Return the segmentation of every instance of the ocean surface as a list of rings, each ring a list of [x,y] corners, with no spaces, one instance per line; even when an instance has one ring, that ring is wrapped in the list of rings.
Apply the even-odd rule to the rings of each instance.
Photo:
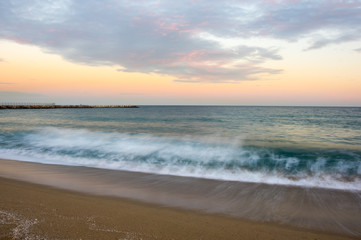
[[[121,197],[174,207],[197,210],[261,222],[270,222],[320,231],[361,237],[361,108],[331,107],[237,107],[215,106],[142,106],[138,108],[49,109],[23,110],[0,110],[0,158],[27,162],[0,161],[0,176],[13,178],[83,192]]]
[[[361,190],[361,108],[345,107],[237,107],[215,106],[143,106],[135,109],[109,109],[105,108],[83,109],[0,110],[0,158],[64,165],[74,165],[168,175],[234,181],[338,189],[353,191]]]

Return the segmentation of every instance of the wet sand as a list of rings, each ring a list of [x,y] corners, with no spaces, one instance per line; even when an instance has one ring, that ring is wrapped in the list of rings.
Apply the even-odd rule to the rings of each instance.
[[[126,194],[131,194],[130,189],[136,188],[138,192],[145,192],[151,185],[155,185],[153,189],[158,196],[157,202],[163,198],[168,201],[167,195],[161,194],[164,183],[160,177],[157,184],[152,175],[143,174],[137,174],[138,182],[134,180],[124,183],[133,173],[122,172],[123,175],[119,177],[119,171],[103,170],[78,167],[39,164],[14,161],[0,160],[0,239],[56,239],[267,239],[353,239],[352,236],[347,236],[335,233],[331,234],[323,232],[302,229],[275,224],[254,222],[218,214],[209,214],[194,210],[193,211],[170,207],[165,204],[152,204],[146,203],[139,197],[137,201],[126,199]],[[117,191],[125,192],[124,198],[117,196],[116,192],[110,197],[108,186],[116,179],[121,187]],[[94,182],[94,187],[89,187],[89,176],[100,181]],[[173,193],[179,192],[184,197],[186,189],[174,189]],[[83,192],[79,191],[79,186],[84,187]],[[191,194],[185,198],[195,195],[190,188]],[[142,197],[154,196],[145,193]],[[104,174],[112,176],[104,179]],[[169,181],[169,176],[164,176],[165,180]],[[176,181],[186,181],[185,179],[180,178]],[[197,184],[205,185],[203,181]],[[205,180],[209,184],[216,184]],[[189,209],[197,209],[195,206]],[[188,187],[187,182],[183,184]],[[144,183],[148,180],[148,185]],[[352,216],[348,216],[353,220]]]

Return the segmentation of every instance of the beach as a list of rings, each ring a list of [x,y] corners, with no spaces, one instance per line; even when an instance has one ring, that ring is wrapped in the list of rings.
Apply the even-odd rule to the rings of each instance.
[[[0,112],[0,124],[1,232],[1,238],[8,239],[219,239],[342,239],[361,238],[361,171],[360,128],[355,119],[360,119],[360,108],[278,107],[148,106],[133,109],[121,108],[93,108],[5,110]]]
[[[171,207],[123,197],[112,196],[106,193],[109,179],[103,182],[93,182],[94,188],[79,190],[79,186],[85,186],[89,184],[90,179],[85,179],[84,176],[102,176],[103,170],[96,169],[76,168],[69,166],[50,165],[9,160],[1,160],[0,183],[1,194],[0,205],[1,222],[0,239],[61,239],[354,239],[344,234],[328,233],[301,228],[298,228],[277,224],[248,221],[222,214],[212,214],[200,211],[177,207]],[[81,174],[73,175],[77,172],[82,173],[90,172],[93,174]],[[64,171],[68,174],[65,179]]]

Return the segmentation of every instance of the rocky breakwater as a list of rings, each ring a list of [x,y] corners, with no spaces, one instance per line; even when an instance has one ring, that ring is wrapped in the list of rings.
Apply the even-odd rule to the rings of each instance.
[[[47,109],[66,108],[138,108],[138,106],[132,105],[65,105],[47,104],[0,104],[0,109]]]

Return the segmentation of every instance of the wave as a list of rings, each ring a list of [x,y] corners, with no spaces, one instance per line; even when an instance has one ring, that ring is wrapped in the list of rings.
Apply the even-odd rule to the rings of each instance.
[[[219,137],[169,136],[112,132],[91,131],[83,129],[43,128],[31,131],[7,132],[0,135],[0,156],[3,158],[64,165],[74,165],[160,174],[234,181],[303,186],[355,190],[361,190],[361,153],[356,151],[337,149],[292,149],[284,147],[265,147],[244,145],[241,138],[237,139],[228,139]]]

